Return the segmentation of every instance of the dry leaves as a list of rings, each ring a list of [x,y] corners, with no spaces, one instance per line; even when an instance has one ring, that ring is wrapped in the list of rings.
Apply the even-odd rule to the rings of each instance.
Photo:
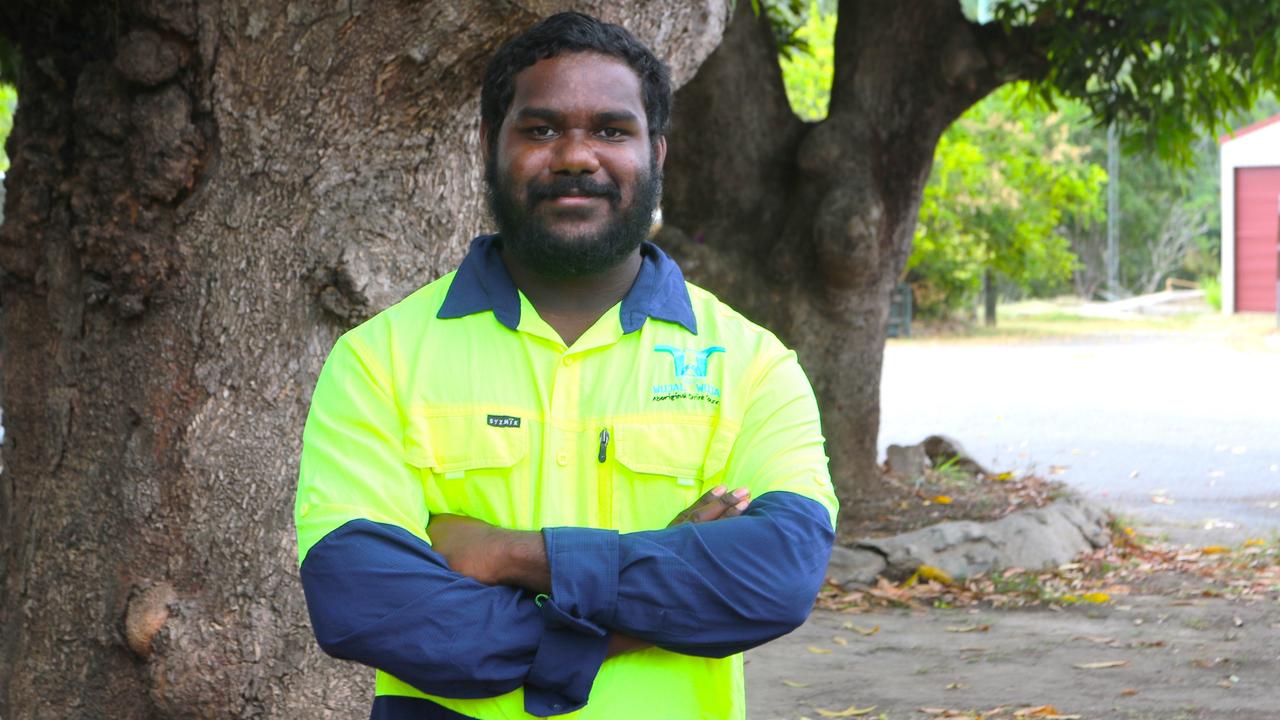
[[[1200,595],[1280,600],[1280,544],[1251,540],[1236,548],[1217,546],[1189,549],[1145,542],[1126,532],[1115,532],[1112,545],[1085,554],[1053,570],[1031,571],[1015,568],[958,581],[937,568],[923,566],[901,586],[879,577],[875,586],[847,591],[833,584],[825,587],[816,602],[820,608],[856,612],[878,607],[968,607],[983,604],[998,608],[1046,605],[1050,607],[1082,603],[1111,603],[1154,575],[1175,574],[1206,584]],[[862,634],[871,634],[851,625],[845,626]]]
[[[1129,666],[1129,661],[1125,660],[1115,660],[1113,661],[1104,661],[1074,664],[1074,667],[1081,669],[1107,669]]]
[[[975,625],[959,626],[948,626],[944,629],[948,632],[957,633],[986,632],[990,630],[990,624],[973,624]]]
[[[855,704],[843,710],[835,711],[820,708],[815,708],[816,712],[823,717],[830,718],[834,718],[857,717],[866,715],[874,711],[877,706],[871,706],[864,708],[859,708]]]

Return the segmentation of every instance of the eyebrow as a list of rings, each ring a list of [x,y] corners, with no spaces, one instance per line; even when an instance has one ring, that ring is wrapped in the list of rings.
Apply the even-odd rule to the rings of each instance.
[[[611,110],[597,113],[591,117],[596,125],[610,124],[639,123],[639,118],[635,113],[624,110]],[[537,107],[526,107],[520,109],[516,115],[518,120],[536,119],[550,122],[560,120],[565,114],[549,108]]]

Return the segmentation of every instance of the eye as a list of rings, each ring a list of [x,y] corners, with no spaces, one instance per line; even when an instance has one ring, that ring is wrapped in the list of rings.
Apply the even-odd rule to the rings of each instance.
[[[547,139],[553,137],[555,133],[554,129],[549,126],[537,126],[526,129],[527,134],[536,139]]]
[[[605,127],[598,133],[606,139],[615,140],[624,138],[627,134],[622,130],[615,127]]]

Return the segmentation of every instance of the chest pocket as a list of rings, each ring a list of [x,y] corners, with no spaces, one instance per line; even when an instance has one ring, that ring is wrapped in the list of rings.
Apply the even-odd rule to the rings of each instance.
[[[724,467],[733,439],[732,435],[710,424],[650,423],[633,423],[619,422],[614,424],[614,462],[610,464],[611,474],[612,517],[614,526],[623,532],[663,528],[680,512],[688,507],[704,492],[714,486]]]
[[[431,514],[461,514],[506,527],[521,527],[528,522],[520,508],[530,508],[526,458],[529,450],[529,427],[494,427],[489,425],[485,414],[461,414],[457,415],[418,416],[410,419],[404,438],[404,455],[406,462],[420,469],[427,508]]]

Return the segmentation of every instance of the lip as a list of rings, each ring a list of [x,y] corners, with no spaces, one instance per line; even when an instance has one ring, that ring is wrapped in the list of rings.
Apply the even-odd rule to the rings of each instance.
[[[545,201],[557,206],[568,207],[578,207],[588,205],[603,199],[602,197],[593,195],[564,195],[551,198]]]

